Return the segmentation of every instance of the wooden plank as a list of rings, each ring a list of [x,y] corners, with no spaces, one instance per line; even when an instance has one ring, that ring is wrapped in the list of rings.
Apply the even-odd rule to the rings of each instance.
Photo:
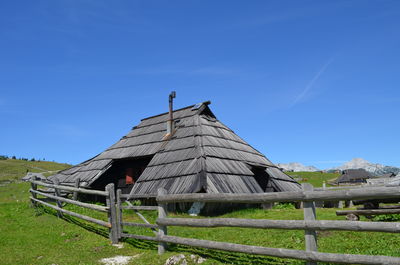
[[[400,209],[400,205],[381,205],[380,207],[375,210],[386,209]],[[371,210],[371,208],[357,207],[357,210]]]
[[[338,216],[350,214],[363,215],[375,215],[394,214],[400,214],[400,209],[370,209],[368,210],[342,210],[336,211],[336,215]]]
[[[57,188],[61,190],[74,191],[78,192],[79,193],[91,194],[94,195],[107,196],[108,194],[107,192],[98,190],[92,190],[80,188],[77,188],[69,186],[61,185],[57,185],[46,183],[39,181],[31,181],[31,183],[42,186],[52,188]]]
[[[379,232],[400,233],[400,223],[396,222],[380,222],[342,221],[320,220],[311,221],[297,220],[280,220],[258,219],[248,219],[226,218],[204,218],[200,219],[188,218],[158,218],[156,222],[158,225],[167,226],[207,227],[211,228],[220,227],[238,227],[247,228],[270,229],[301,230],[310,229],[324,231],[360,231]]]
[[[153,228],[157,228],[160,227],[156,224],[139,223],[128,222],[122,222],[122,225],[125,226],[133,226],[140,227]]]
[[[45,196],[45,197],[64,202],[76,205],[82,207],[86,208],[103,212],[108,212],[108,207],[103,206],[99,205],[91,204],[78,201],[75,201],[67,198],[56,196],[38,191],[30,190],[31,193],[34,193],[38,195]]]
[[[167,204],[163,203],[159,203],[158,212],[158,218],[166,218],[167,216]],[[164,242],[160,242],[158,245],[158,254],[160,255],[164,254],[166,249],[167,249],[167,244]],[[159,226],[158,233],[158,237],[162,238],[163,236],[167,235],[167,227],[165,226]],[[167,191],[163,188],[159,188],[158,191],[158,196],[161,196],[167,194]]]
[[[107,222],[100,220],[84,215],[79,214],[68,210],[63,209],[49,203],[47,203],[39,199],[38,199],[31,197],[30,198],[31,200],[35,200],[34,201],[49,207],[58,211],[60,211],[64,213],[90,222],[95,223],[102,226],[107,227],[111,227],[111,224]]]
[[[79,189],[80,179],[81,178],[76,178],[75,180],[74,187],[78,189]],[[79,192],[75,191],[73,193],[73,200],[75,200],[75,202],[78,198],[78,193]]]
[[[116,198],[117,202],[116,205],[117,217],[118,235],[119,240],[123,231],[122,218],[123,213],[122,210],[122,204],[121,197],[122,193],[121,189],[118,189],[117,192]]]
[[[158,210],[158,206],[121,206],[122,209],[139,210],[148,210],[146,211]]]
[[[126,233],[122,233],[121,236],[121,237],[128,238],[132,238],[141,240],[158,241],[159,241],[158,238],[154,237],[138,235],[130,234]]]
[[[311,229],[306,229],[305,232],[305,243],[306,251],[309,252],[314,252],[318,251],[317,244],[317,235],[315,230]],[[315,202],[307,201],[308,202],[304,202],[303,208],[304,216],[304,221],[315,221],[316,219],[316,215]],[[302,187],[304,191],[313,191],[313,186],[308,183],[304,183],[303,182]],[[315,265],[318,264],[314,261],[307,261],[307,265]]]
[[[358,189],[346,190],[307,191],[285,192],[280,192],[245,194],[219,193],[211,194],[206,193],[184,194],[173,194],[157,196],[157,202],[162,203],[193,202],[196,201],[210,203],[210,202],[227,203],[261,203],[276,202],[319,201],[357,200],[362,199],[400,198],[400,189],[397,187],[381,187],[379,188]]]
[[[314,252],[309,252],[301,250],[297,250],[278,248],[271,248],[238,244],[196,239],[171,236],[163,236],[157,240],[162,242],[178,244],[209,249],[213,249],[225,251],[236,252],[251,254],[270,256],[282,258],[287,258],[319,262],[325,262],[351,264],[400,264],[400,258],[396,257],[363,255],[345,254]]]
[[[131,194],[123,194],[122,193],[121,198],[126,199],[132,200],[137,199],[143,199],[156,198],[157,196],[157,194],[135,194],[129,195]]]
[[[31,190],[37,190],[37,184],[36,184],[31,181],[31,189],[29,190],[33,191]],[[31,195],[33,198],[37,199],[37,195],[35,193],[31,192]],[[35,207],[36,206],[36,202],[33,200],[31,200],[32,207],[33,206]],[[38,178],[35,176],[33,176],[33,180],[35,180]]]
[[[57,188],[55,188],[55,194],[57,198],[61,197],[61,193],[59,189]],[[56,203],[58,207],[58,208],[62,208],[63,206],[62,207],[62,202],[58,199],[56,199]],[[59,182],[58,178],[54,178],[54,180],[53,180],[55,185],[59,186]],[[57,211],[57,216],[60,218],[64,217],[63,216],[61,211]]]
[[[115,204],[116,203],[115,198],[115,196],[114,183],[109,183],[105,189],[107,193],[108,191],[108,195],[106,198],[107,207],[109,208],[108,215],[109,223],[111,223],[111,225],[109,233],[110,240],[111,240],[113,245],[118,243],[118,233],[117,216]]]

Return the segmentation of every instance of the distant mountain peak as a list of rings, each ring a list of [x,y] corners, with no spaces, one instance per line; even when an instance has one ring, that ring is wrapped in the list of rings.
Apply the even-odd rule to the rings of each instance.
[[[319,169],[313,166],[306,166],[300,163],[296,162],[293,162],[289,163],[279,163],[276,165],[286,171],[295,171],[293,172],[304,171],[311,172],[315,171],[319,171]]]
[[[375,175],[382,175],[388,173],[395,173],[395,174],[400,172],[400,168],[390,166],[386,166],[381,164],[376,163],[372,163],[362,158],[354,158],[349,161],[345,163],[338,167],[333,168],[332,170],[337,170],[358,169],[364,169],[369,172],[374,174]]]

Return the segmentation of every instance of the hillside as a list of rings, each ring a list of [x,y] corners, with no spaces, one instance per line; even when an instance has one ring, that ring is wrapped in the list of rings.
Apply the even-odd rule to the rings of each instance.
[[[20,179],[25,176],[28,171],[38,173],[43,171],[45,176],[49,176],[58,171],[71,167],[71,165],[67,164],[54,162],[44,161],[28,161],[16,159],[9,159],[5,160],[0,160],[0,182],[8,180],[16,180]]]
[[[285,173],[295,178],[298,182],[303,183],[309,183],[313,185],[315,187],[322,187],[324,181],[325,181],[328,187],[328,182],[333,180],[337,178],[341,174],[337,173],[333,173],[313,172],[287,172]]]

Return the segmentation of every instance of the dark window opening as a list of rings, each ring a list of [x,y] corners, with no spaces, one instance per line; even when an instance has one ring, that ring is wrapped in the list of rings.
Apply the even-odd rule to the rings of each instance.
[[[264,192],[269,192],[273,191],[272,184],[270,181],[270,177],[266,171],[265,170],[266,168],[252,165],[251,168],[252,173],[253,171],[254,177],[255,179],[261,188]]]
[[[113,161],[111,168],[105,172],[101,178],[96,181],[95,186],[103,189],[109,183],[114,183],[116,189],[121,189],[124,194],[129,193],[133,186],[137,181],[151,160],[153,156],[148,156],[146,157],[134,158],[117,160]]]

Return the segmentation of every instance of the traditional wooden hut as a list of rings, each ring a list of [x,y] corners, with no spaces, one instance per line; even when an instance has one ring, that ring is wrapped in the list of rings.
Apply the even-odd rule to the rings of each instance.
[[[108,183],[112,182],[125,193],[139,195],[156,194],[158,188],[162,187],[166,189],[168,193],[195,193],[199,192],[216,193],[257,193],[273,191],[295,191],[301,189],[298,183],[279,169],[262,154],[252,147],[216,118],[210,109],[208,101],[144,119],[127,134],[116,143],[98,155],[78,165],[60,172],[48,179],[56,177],[64,184],[73,184],[76,178],[80,178],[82,186],[100,189]]]
[[[366,179],[373,177],[373,175],[365,170],[366,169],[348,169],[342,171],[342,175],[338,177],[337,181],[336,179],[336,184],[340,185],[341,184],[357,184],[366,183]]]

